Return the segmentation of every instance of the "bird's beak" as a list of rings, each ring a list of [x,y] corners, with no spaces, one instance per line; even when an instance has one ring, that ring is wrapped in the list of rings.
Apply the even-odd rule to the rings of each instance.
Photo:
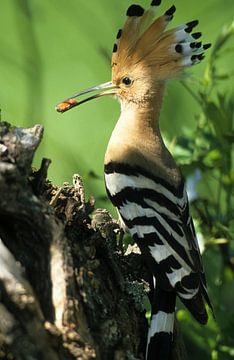
[[[115,95],[116,93],[116,87],[112,82],[109,82],[99,85],[93,87],[78,93],[66,99],[60,103],[56,105],[55,109],[59,112],[63,113],[70,109],[90,100],[103,96],[108,95]],[[75,98],[80,96],[94,91],[99,91],[97,90],[105,90],[80,101],[75,100]],[[107,90],[104,89],[109,89]]]

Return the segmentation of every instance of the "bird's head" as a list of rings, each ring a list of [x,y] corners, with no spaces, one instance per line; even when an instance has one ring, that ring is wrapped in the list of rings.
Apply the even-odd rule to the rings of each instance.
[[[112,54],[112,81],[99,85],[74,95],[56,106],[57,111],[62,112],[89,100],[106,95],[115,95],[123,102],[141,103],[150,101],[155,98],[160,87],[162,87],[165,81],[180,74],[184,69],[200,62],[204,57],[203,52],[210,47],[210,44],[202,45],[202,43],[196,41],[202,34],[198,32],[193,33],[193,28],[198,24],[198,20],[193,20],[175,28],[166,31],[166,27],[172,19],[176,9],[175,6],[170,7],[164,14],[159,17],[155,18],[155,15],[162,0],[153,0],[149,9],[145,11],[140,5],[131,5],[127,11],[127,18],[122,29],[118,31]],[[99,93],[80,101],[75,100],[76,97],[96,90],[102,90]]]
[[[118,97],[121,102],[127,102],[140,103],[146,101],[152,96],[153,92],[153,83],[152,79],[147,72],[140,68],[136,67],[130,67],[125,69],[123,69],[114,75],[112,79],[112,84],[114,87],[114,94]]]

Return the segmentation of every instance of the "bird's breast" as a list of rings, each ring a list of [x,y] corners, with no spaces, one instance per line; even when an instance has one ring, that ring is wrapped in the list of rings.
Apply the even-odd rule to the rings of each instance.
[[[105,156],[105,164],[114,163],[121,163],[129,165],[132,167],[140,167],[150,172],[155,176],[165,178],[175,186],[179,184],[181,180],[181,174],[173,158],[163,142],[158,123],[158,119],[154,117],[154,112],[150,109],[144,109],[144,111],[138,107],[129,105],[122,110],[120,117],[113,131],[109,141]]]

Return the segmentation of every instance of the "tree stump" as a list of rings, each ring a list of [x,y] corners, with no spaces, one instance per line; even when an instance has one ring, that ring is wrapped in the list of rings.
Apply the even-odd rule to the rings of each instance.
[[[94,211],[94,199],[85,200],[83,183],[78,175],[73,176],[73,185],[65,183],[62,187],[55,186],[46,179],[47,171],[50,161],[46,159],[42,160],[41,168],[37,171],[30,169],[34,154],[43,136],[43,126],[37,125],[28,129],[14,127],[5,122],[0,122],[0,129],[0,352],[0,359],[41,360],[73,359],[130,360],[144,359],[147,330],[147,323],[143,304],[147,288],[147,271],[138,253],[129,251],[125,254],[117,244],[118,225],[106,210],[100,209]],[[182,340],[176,334],[173,359],[187,360]]]

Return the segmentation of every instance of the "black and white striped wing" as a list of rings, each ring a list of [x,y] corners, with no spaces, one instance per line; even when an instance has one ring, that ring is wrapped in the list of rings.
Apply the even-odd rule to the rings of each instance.
[[[127,165],[117,164],[111,163],[105,166],[105,179],[107,191],[112,203],[116,206],[123,221],[133,238],[139,246],[160,286],[166,290],[170,290],[175,289],[178,295],[193,314],[201,323],[207,321],[201,317],[204,315],[204,306],[201,293],[205,292],[204,297],[206,297],[205,281],[201,261],[199,249],[191,217],[189,214],[189,208],[187,196],[183,181],[177,189],[160,178],[156,178],[151,174],[140,168],[133,168]]]

